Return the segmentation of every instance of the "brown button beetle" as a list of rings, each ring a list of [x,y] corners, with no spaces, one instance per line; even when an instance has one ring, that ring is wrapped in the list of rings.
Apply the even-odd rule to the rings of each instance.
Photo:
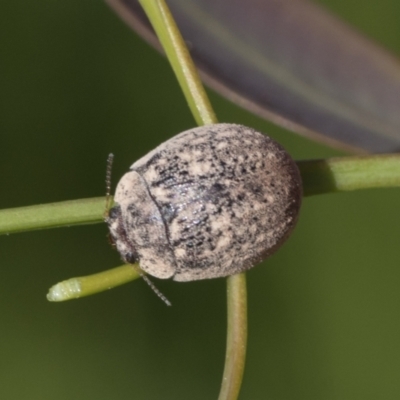
[[[229,276],[249,269],[278,249],[289,235],[296,223],[301,203],[302,193],[301,178],[296,164],[282,147],[270,138],[250,128],[240,125],[223,123],[195,128],[181,133],[162,144],[132,165],[129,172],[124,175],[118,184],[114,200],[117,204],[110,211],[106,219],[112,239],[123,260],[128,263],[139,262],[141,269],[152,276],[163,279],[171,278],[176,281],[189,281]]]

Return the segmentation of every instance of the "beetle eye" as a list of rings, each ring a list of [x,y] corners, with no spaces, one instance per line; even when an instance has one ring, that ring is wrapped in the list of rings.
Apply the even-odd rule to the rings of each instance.
[[[112,207],[109,211],[108,215],[108,219],[110,220],[114,220],[119,218],[121,214],[121,209],[119,205]]]
[[[124,259],[127,263],[132,264],[134,264],[139,261],[138,255],[136,253],[130,252],[125,254],[124,255]]]

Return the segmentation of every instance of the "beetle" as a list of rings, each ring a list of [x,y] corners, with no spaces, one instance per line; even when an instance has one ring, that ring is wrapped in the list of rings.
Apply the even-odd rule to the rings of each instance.
[[[300,174],[294,161],[279,143],[251,128],[240,125],[222,123],[194,128],[181,133],[170,139],[134,163],[118,183],[114,199],[116,205],[110,209],[106,218],[112,240],[124,261],[128,263],[139,262],[141,270],[157,278],[179,281],[190,281],[229,276],[249,269],[276,251],[288,237],[297,221],[301,203],[302,189]]]

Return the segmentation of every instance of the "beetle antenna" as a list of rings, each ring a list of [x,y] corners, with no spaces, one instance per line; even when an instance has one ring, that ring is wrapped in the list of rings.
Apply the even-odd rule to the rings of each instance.
[[[112,200],[111,197],[111,181],[112,167],[114,156],[111,152],[108,156],[107,160],[106,175],[106,181],[105,179],[106,185],[106,199],[104,215],[105,220],[108,216]]]
[[[143,272],[139,271],[139,272],[141,276],[144,280],[155,293],[167,306],[171,306],[172,305],[171,303],[161,292],[154,284]]]

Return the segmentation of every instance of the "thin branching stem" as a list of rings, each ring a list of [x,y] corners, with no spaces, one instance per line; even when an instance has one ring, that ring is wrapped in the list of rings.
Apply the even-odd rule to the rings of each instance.
[[[194,117],[198,125],[203,125],[217,123],[216,117],[185,43],[173,18],[164,0],[139,0],[155,30],[179,82]],[[227,277],[228,315],[227,353],[220,399],[229,400],[234,400],[238,397],[241,385],[245,360],[247,332],[247,299],[246,282],[244,274]]]
[[[299,161],[297,164],[300,170],[302,178],[304,195],[307,196],[319,194],[358,190],[363,189],[398,187],[400,186],[400,154],[384,154],[367,156],[340,157],[327,159]]]
[[[304,196],[333,193],[366,189],[400,187],[400,154],[391,154],[364,156],[342,157],[320,160],[306,160],[297,162],[302,176]],[[103,214],[105,201],[103,197],[76,200],[0,210],[0,234],[6,234],[25,231],[103,222]]]
[[[400,155],[396,154],[370,156],[337,158],[325,160],[299,161],[298,165],[302,176],[305,196],[327,193],[362,189],[400,186]],[[164,0],[139,0],[151,22],[162,44],[196,121],[199,126],[218,122],[185,44]],[[0,234],[82,224],[89,224],[103,221],[104,205],[104,197],[9,209],[0,211]],[[228,278],[228,325],[226,358],[222,384],[219,400],[234,400],[238,398],[241,385],[245,362],[247,334],[247,300],[245,274],[240,274]],[[60,301],[85,296],[134,280],[140,276],[137,269],[127,265],[86,277],[74,278],[54,286],[48,295],[51,301]]]
[[[244,273],[231,276],[228,281],[228,290],[227,294],[228,306],[228,319],[227,342],[225,366],[220,394],[218,400],[230,400],[237,399],[240,391],[245,364],[247,337],[247,305],[246,282],[246,275]]]
[[[105,205],[105,196],[93,198],[43,204],[31,206],[12,208],[0,210],[0,234],[7,234],[26,231],[70,226],[103,222],[103,217]]]
[[[193,115],[198,125],[203,125],[216,123],[217,119],[207,96],[187,47],[173,18],[167,5],[164,0],[138,0],[145,11],[161,43],[186,99]]]
[[[58,283],[50,288],[47,297],[48,301],[57,302],[80,298],[104,291],[137,279],[141,276],[138,268],[131,264],[127,264],[122,266],[88,276],[72,278]]]

